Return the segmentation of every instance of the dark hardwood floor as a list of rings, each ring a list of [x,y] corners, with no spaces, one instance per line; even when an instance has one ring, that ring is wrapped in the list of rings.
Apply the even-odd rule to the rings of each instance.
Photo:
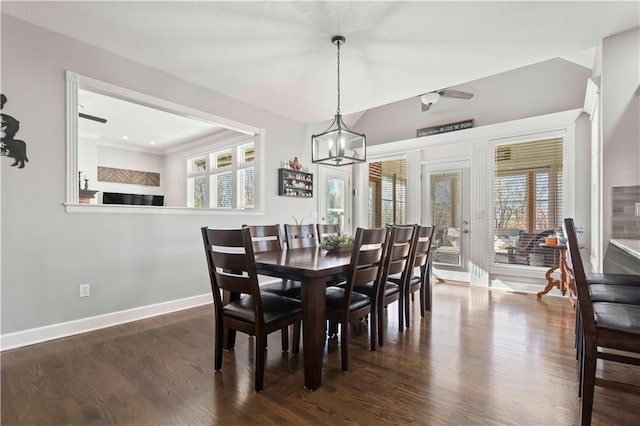
[[[303,358],[280,352],[280,333],[270,335],[264,391],[257,395],[253,390],[253,341],[239,333],[235,350],[224,354],[223,371],[213,372],[213,314],[211,305],[2,353],[1,423],[6,425],[17,424],[338,424],[539,425],[578,425],[579,407],[573,339],[574,312],[566,299],[507,293],[446,283],[435,285],[433,311],[420,320],[416,301],[410,330],[397,333],[396,304],[389,307],[385,346],[372,353],[368,349],[367,326],[355,324],[351,344],[351,372],[341,372],[338,342],[330,340],[325,353],[322,388],[313,392],[303,389]],[[596,388],[593,424],[640,425],[640,398]],[[602,375],[627,376],[627,380],[640,381],[640,371],[608,365]]]

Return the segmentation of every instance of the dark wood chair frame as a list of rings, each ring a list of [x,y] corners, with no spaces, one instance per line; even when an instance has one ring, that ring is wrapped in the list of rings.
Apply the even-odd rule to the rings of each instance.
[[[301,303],[297,300],[267,293],[261,294],[259,287],[250,230],[246,228],[238,229],[212,229],[205,227],[201,229],[210,278],[215,310],[215,370],[219,371],[222,367],[225,330],[228,330],[229,337],[226,349],[232,349],[235,342],[234,335],[236,330],[255,337],[255,389],[258,393],[263,389],[267,342],[267,335],[278,330],[286,334],[288,325],[293,324],[297,329],[298,340],[293,343],[293,353],[297,354],[299,350],[300,327],[302,319]],[[241,318],[229,308],[237,308],[250,315],[247,298],[241,298],[242,293],[250,296],[253,320]],[[266,320],[263,305],[265,299],[272,307],[269,314],[275,317],[271,321]],[[290,309],[292,314],[284,316],[278,314],[277,305],[282,303],[283,309]],[[222,292],[230,292],[229,303],[223,303]],[[300,308],[295,310],[296,304],[300,304]],[[287,350],[284,346],[285,339],[283,339],[283,350]]]
[[[342,287],[328,287],[327,292],[344,290],[338,311],[334,311],[327,303],[326,317],[330,324],[329,329],[333,328],[333,324],[340,324],[341,367],[343,371],[349,371],[349,323],[369,315],[370,319],[370,328],[371,350],[375,350],[377,329],[376,300],[370,297],[367,304],[352,309],[352,297],[354,290],[361,286],[379,282],[387,234],[387,229],[369,229],[357,228],[353,246],[350,265],[348,271],[346,284]],[[361,299],[366,296],[361,294],[357,298]]]
[[[282,241],[279,223],[272,225],[242,225],[250,229],[254,254],[269,251],[282,251]],[[260,285],[260,290],[288,297],[300,299],[301,289],[301,283],[293,280],[282,279],[281,282],[271,283]],[[283,350],[288,350],[288,334],[286,330],[282,330],[282,344]],[[293,340],[298,342],[300,337],[295,334],[299,332],[298,327],[293,327]]]
[[[315,224],[298,225],[284,224],[285,236],[288,248],[291,249],[309,247],[315,247],[319,245],[317,228]]]
[[[378,313],[380,325],[378,329],[378,342],[380,346],[384,346],[384,328],[382,324],[384,320],[383,311],[389,304],[399,301],[398,316],[399,332],[404,331],[404,307],[406,300],[408,280],[412,273],[411,264],[412,257],[414,253],[417,240],[416,225],[390,225],[388,228],[390,232],[388,237],[389,241],[385,255],[381,277],[381,283],[385,283],[378,286],[378,294],[377,299],[381,301],[378,305]],[[400,274],[399,278],[390,276]]]
[[[582,404],[581,411],[581,422],[583,426],[591,424],[595,386],[603,387],[640,395],[640,385],[596,377],[597,363],[598,359],[640,366],[640,358],[633,354],[640,354],[640,306],[627,304],[606,302],[592,302],[589,290],[589,286],[579,250],[575,225],[573,219],[567,217],[564,222],[573,269],[579,309],[582,346],[579,367],[580,371]],[[626,352],[626,354],[607,352],[600,349],[611,349]]]
[[[322,242],[326,240],[332,236],[337,236],[341,235],[340,224],[323,224],[317,223],[317,230],[318,242]]]
[[[431,248],[433,244],[433,237],[436,226],[423,226],[417,225],[415,245],[412,258],[412,265],[410,268],[410,275],[407,281],[406,288],[405,305],[404,303],[406,327],[409,328],[410,324],[410,309],[409,298],[413,302],[415,292],[418,291],[420,299],[420,311],[421,317],[425,316],[426,311],[432,309],[433,292],[431,282],[431,257],[432,253]],[[417,276],[412,275],[416,268],[419,268],[420,272]]]

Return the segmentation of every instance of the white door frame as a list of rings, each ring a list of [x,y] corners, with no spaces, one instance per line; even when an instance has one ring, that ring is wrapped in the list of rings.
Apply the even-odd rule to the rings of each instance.
[[[328,178],[333,177],[344,179],[346,183],[345,188],[345,207],[344,205],[345,215],[344,220],[345,224],[344,229],[340,229],[342,233],[350,236],[353,232],[352,188],[351,180],[352,176],[351,167],[337,167],[318,165],[318,178],[317,182],[318,206],[317,204],[318,212],[317,223],[326,223],[326,182]]]
[[[470,271],[469,267],[471,243],[470,194],[470,169],[471,164],[470,159],[457,159],[453,161],[431,163],[427,162],[422,164],[422,195],[421,224],[433,224],[431,204],[430,183],[430,175],[445,172],[461,172],[461,187],[462,191],[461,200],[462,205],[461,244],[461,266],[451,266],[436,264],[433,267],[434,275],[439,278],[459,281],[470,282]],[[465,233],[464,230],[470,231],[469,233]]]

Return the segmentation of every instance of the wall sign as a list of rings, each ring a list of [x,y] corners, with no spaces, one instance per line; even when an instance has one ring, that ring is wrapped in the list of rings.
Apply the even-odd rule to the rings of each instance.
[[[449,132],[471,128],[474,126],[474,119],[469,119],[467,120],[461,121],[447,124],[429,127],[417,130],[417,137],[420,137]]]
[[[18,166],[18,168],[25,168],[25,162],[29,161],[26,155],[26,142],[14,138],[19,129],[19,121],[9,115],[2,113],[1,115],[1,124],[2,136],[0,140],[0,156],[5,156],[14,158],[14,162],[11,166]],[[1,102],[0,109],[3,109],[7,99],[4,94],[0,94]]]

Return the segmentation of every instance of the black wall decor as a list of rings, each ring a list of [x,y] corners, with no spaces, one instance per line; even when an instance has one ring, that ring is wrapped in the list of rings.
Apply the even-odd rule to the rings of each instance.
[[[1,127],[3,135],[0,141],[0,155],[14,158],[14,162],[11,166],[18,166],[18,168],[25,168],[25,162],[29,161],[26,154],[26,142],[14,138],[19,129],[19,121],[9,115],[2,113],[1,115]],[[0,94],[1,105],[0,109],[3,109],[7,99],[4,94]]]

